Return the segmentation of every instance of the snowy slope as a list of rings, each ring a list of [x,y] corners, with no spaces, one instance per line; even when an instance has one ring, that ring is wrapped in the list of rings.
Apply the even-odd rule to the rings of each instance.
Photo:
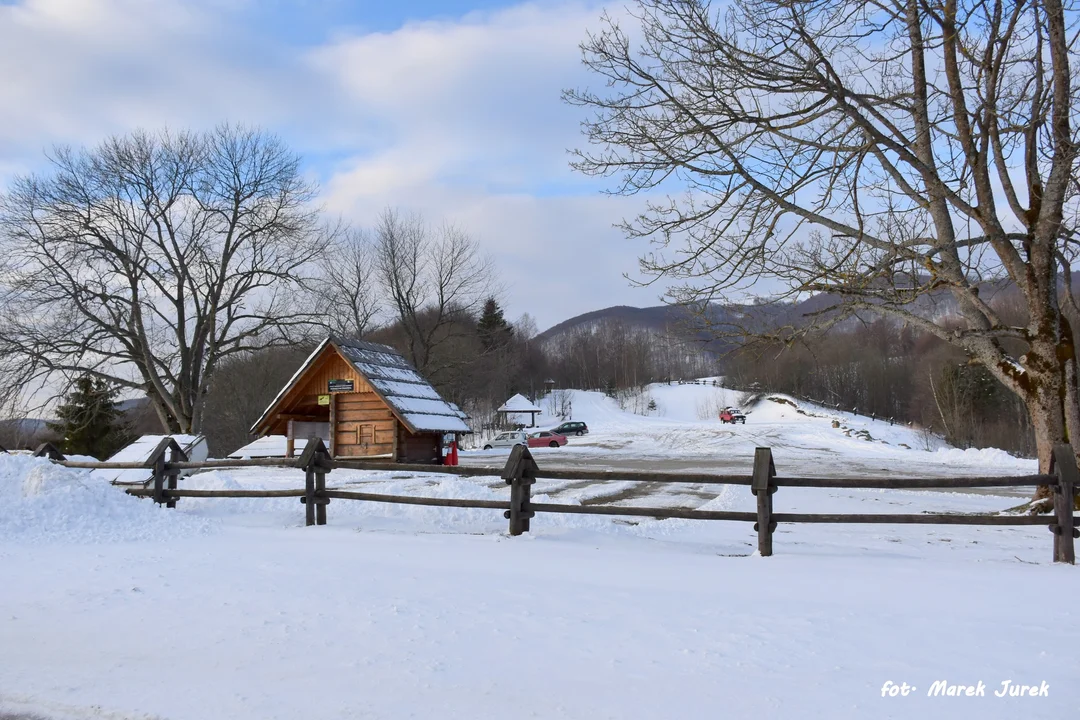
[[[710,384],[649,385],[644,406],[651,398],[657,409],[644,416],[619,407],[616,401],[600,392],[570,390],[571,419],[587,422],[590,432],[585,437],[571,437],[567,446],[558,449],[538,448],[534,451],[542,465],[633,469],[645,461],[656,469],[681,470],[748,471],[756,447],[771,447],[780,475],[824,476],[842,474],[848,476],[965,474],[1029,474],[1037,471],[1035,461],[1015,458],[999,450],[959,450],[948,446],[941,438],[912,428],[810,405],[780,394],[767,394],[753,406],[743,408],[748,416],[746,424],[722,424],[717,416],[720,408],[728,406],[742,407],[744,394]],[[474,450],[463,453],[465,464],[491,464],[506,456],[507,449],[490,451]],[[542,399],[537,404],[546,412],[537,419],[539,427],[553,427],[564,420],[551,413],[551,404]],[[482,444],[484,435],[473,440]]]

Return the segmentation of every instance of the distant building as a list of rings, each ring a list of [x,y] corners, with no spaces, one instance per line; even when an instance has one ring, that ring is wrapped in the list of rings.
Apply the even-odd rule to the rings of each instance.
[[[201,462],[207,460],[208,452],[206,438],[201,435],[174,434],[170,435],[151,434],[140,437],[108,458],[106,462],[117,463],[121,462],[146,463],[164,438],[171,437],[184,452],[189,462]],[[151,468],[133,469],[99,469],[90,471],[93,477],[118,485],[144,485],[153,479],[153,473]],[[83,459],[69,455],[68,459]],[[190,474],[190,470],[181,474]]]
[[[285,455],[293,456],[298,442],[313,436],[323,439],[334,457],[383,457],[410,463],[437,463],[442,461],[443,434],[461,434],[470,432],[461,409],[442,399],[434,388],[394,349],[385,345],[328,337],[316,348],[253,426],[250,432],[260,436],[280,435],[285,437]]]

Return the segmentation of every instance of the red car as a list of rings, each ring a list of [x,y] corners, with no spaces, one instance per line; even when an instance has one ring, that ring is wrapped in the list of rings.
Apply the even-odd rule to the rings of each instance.
[[[527,441],[529,447],[558,447],[567,444],[567,437],[550,431],[541,431],[528,434]]]

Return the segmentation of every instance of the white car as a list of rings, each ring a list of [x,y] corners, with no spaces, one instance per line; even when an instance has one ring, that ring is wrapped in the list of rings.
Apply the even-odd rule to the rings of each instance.
[[[501,447],[512,447],[516,445],[528,445],[527,437],[525,432],[517,431],[510,431],[501,433],[485,444],[483,449],[488,450]]]

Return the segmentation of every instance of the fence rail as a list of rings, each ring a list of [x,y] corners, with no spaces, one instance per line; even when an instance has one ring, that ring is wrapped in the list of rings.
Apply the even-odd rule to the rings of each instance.
[[[1053,534],[1053,561],[1073,564],[1075,560],[1074,538],[1080,537],[1079,519],[1073,511],[1080,478],[1073,449],[1067,444],[1054,448],[1052,473],[1009,477],[863,478],[809,478],[777,476],[770,448],[757,448],[751,475],[563,470],[541,470],[526,446],[516,446],[503,468],[421,465],[332,459],[322,440],[311,438],[300,458],[190,462],[171,438],[165,438],[146,463],[94,463],[66,461],[55,448],[43,446],[35,453],[71,468],[148,469],[152,475],[143,488],[127,488],[130,495],[149,498],[173,508],[179,498],[300,498],[305,507],[306,525],[326,525],[327,506],[332,499],[429,506],[502,510],[513,536],[530,530],[530,520],[538,513],[574,514],[752,522],[757,535],[760,555],[771,556],[773,535],[778,523],[913,524],[997,526],[1047,526]],[[1053,491],[1054,515],[1004,515],[955,513],[877,514],[773,513],[773,496],[780,487],[872,489],[963,489],[983,487],[1025,487],[1047,485]],[[532,502],[531,488],[538,478],[552,479],[749,486],[757,501],[756,512],[712,511],[665,507],[633,507],[610,505],[574,505]],[[500,475],[510,487],[510,500],[487,500],[395,495],[325,488],[326,474],[336,469],[386,470],[398,472],[435,472],[470,477]],[[281,490],[201,490],[177,488],[177,476],[185,470],[242,467],[294,468],[305,471],[305,488]]]

